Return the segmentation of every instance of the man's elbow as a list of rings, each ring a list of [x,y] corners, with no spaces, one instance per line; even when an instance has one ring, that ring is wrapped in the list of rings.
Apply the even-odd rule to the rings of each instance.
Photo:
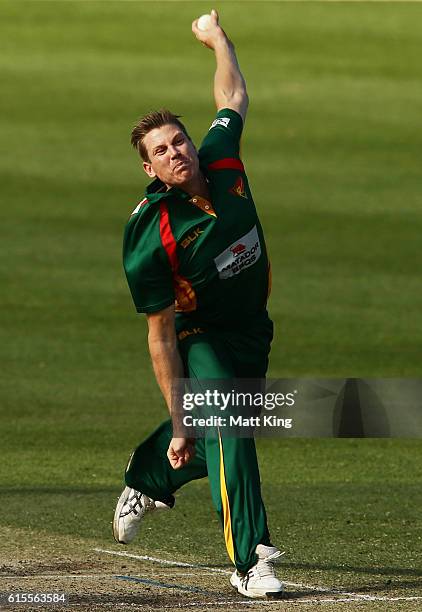
[[[243,120],[245,120],[246,114],[248,108],[249,102],[249,98],[245,87],[239,90],[235,90],[231,92],[224,92],[221,99],[218,104],[219,110],[223,108],[228,108],[233,110],[237,112],[241,115]]]
[[[149,329],[148,336],[148,342],[150,349],[156,351],[156,350],[160,351],[164,349],[170,350],[174,350],[177,345],[177,341],[176,334],[174,328],[170,328],[164,325],[165,326],[157,326]]]
[[[174,310],[174,305],[171,306],[161,311],[153,313],[147,315],[148,325],[148,340],[149,344],[162,344],[167,345],[172,344],[176,345],[175,319]]]
[[[247,92],[246,87],[237,88],[232,90],[227,90],[221,93],[228,104],[243,105],[248,105],[249,101],[248,93]]]

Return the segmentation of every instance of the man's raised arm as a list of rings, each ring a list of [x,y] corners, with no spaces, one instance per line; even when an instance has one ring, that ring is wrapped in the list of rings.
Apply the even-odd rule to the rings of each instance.
[[[214,92],[215,102],[218,110],[225,108],[229,108],[239,113],[244,122],[249,102],[248,98],[245,81],[241,73],[233,45],[218,22],[218,15],[216,11],[212,9],[210,27],[206,30],[202,30],[198,28],[198,20],[195,20],[192,25],[192,30],[198,40],[209,48],[214,50],[217,64],[214,80]]]

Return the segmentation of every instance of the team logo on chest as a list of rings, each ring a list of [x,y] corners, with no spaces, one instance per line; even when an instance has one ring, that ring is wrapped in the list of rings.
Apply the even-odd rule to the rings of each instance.
[[[245,190],[243,178],[239,176],[234,185],[228,191],[234,195],[247,199],[247,196]]]

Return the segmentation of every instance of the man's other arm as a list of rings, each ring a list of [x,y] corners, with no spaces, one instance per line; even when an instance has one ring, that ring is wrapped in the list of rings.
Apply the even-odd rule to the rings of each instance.
[[[192,30],[198,40],[208,47],[214,50],[216,61],[216,70],[214,80],[214,95],[216,106],[218,111],[225,108],[232,109],[241,115],[244,123],[249,101],[245,81],[239,67],[233,43],[228,38],[224,31],[219,25],[217,12],[214,9],[211,13],[212,23],[211,27],[205,31],[198,29],[196,19],[192,25]]]
[[[158,312],[147,315],[148,325],[148,344],[155,376],[171,415],[172,411],[172,398],[173,382],[179,378],[183,378],[183,366],[177,346],[177,341],[175,329],[175,319],[174,304],[167,308]],[[170,463],[175,470],[182,467],[194,456],[194,446],[191,440],[184,438],[172,438],[167,455]]]

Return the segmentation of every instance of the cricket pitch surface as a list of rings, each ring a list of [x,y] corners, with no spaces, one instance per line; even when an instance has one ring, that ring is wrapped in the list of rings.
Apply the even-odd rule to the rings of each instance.
[[[177,559],[165,558],[158,553],[154,556],[143,555],[139,546],[122,547],[112,544],[106,548],[93,545],[88,546],[86,541],[79,545],[74,539],[58,538],[46,541],[43,549],[37,533],[31,546],[17,546],[18,533],[14,543],[12,530],[2,529],[2,541],[6,542],[7,558],[3,553],[0,562],[0,610],[23,610],[27,611],[54,610],[96,611],[101,610],[129,610],[158,611],[183,609],[199,611],[212,610],[292,610],[309,611],[318,609],[326,611],[343,610],[352,611],[393,610],[416,611],[422,609],[422,595],[416,581],[399,582],[389,585],[381,581],[367,581],[362,576],[346,586],[342,585],[324,584],[324,576],[320,574],[318,582],[293,582],[295,573],[288,563],[278,563],[278,574],[285,583],[285,592],[281,598],[253,600],[244,598],[231,588],[229,580],[232,569],[230,565],[212,565],[189,563],[183,560],[182,548]],[[66,604],[50,604],[8,603],[9,594],[65,593]]]

